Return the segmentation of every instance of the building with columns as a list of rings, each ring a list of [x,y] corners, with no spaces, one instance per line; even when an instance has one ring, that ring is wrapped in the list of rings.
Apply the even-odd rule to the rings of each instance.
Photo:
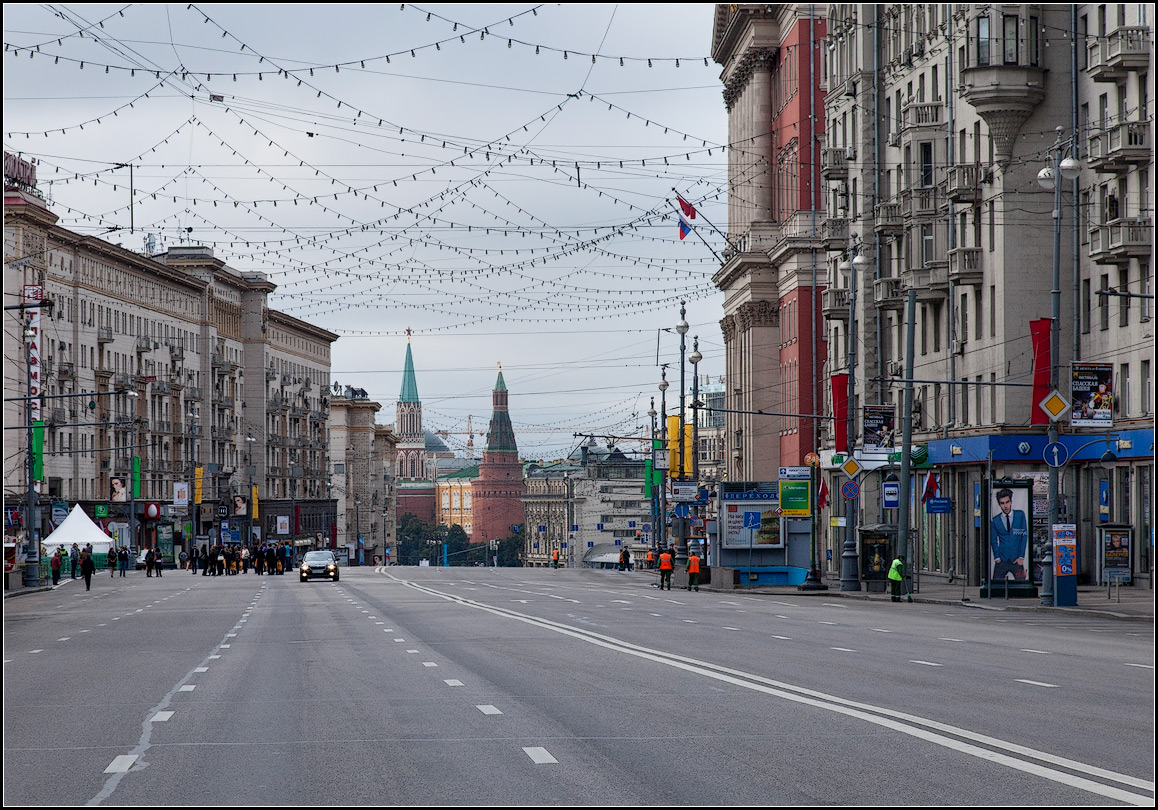
[[[825,422],[798,416],[818,413],[822,392],[818,374],[827,358],[818,298],[827,282],[825,257],[828,241],[822,207],[819,158],[824,135],[824,96],[821,86],[820,46],[825,36],[824,7],[804,4],[719,4],[716,11],[712,56],[721,66],[729,129],[729,182],[728,249],[713,282],[725,293],[722,326],[726,352],[727,472],[729,480],[775,480],[778,466],[802,464],[804,456],[816,447]]]

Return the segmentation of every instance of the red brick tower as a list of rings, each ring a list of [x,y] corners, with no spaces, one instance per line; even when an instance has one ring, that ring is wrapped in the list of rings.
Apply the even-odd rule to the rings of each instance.
[[[487,436],[487,443],[479,469],[479,477],[472,485],[473,513],[472,542],[486,542],[512,536],[511,525],[524,523],[524,507],[522,499],[525,489],[522,467],[508,410],[508,392],[503,378],[501,365],[493,394],[493,411]]]

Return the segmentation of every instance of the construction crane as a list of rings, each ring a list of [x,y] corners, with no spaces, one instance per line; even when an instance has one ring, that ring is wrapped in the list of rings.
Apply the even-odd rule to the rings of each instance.
[[[475,460],[474,443],[473,439],[475,435],[482,436],[484,435],[482,431],[477,432],[473,431],[472,420],[472,415],[467,416],[466,431],[445,431],[447,430],[434,431],[435,435],[446,438],[452,435],[467,435],[466,448],[468,459]]]

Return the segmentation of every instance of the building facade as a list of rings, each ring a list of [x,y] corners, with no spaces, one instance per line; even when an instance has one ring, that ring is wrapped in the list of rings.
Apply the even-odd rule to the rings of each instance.
[[[1044,452],[1048,419],[1036,405],[1047,394],[1050,366],[1054,363],[1064,398],[1086,363],[1097,366],[1114,398],[1095,418],[1062,421],[1061,440],[1073,458],[1060,471],[1061,520],[1078,526],[1081,577],[1092,580],[1100,569],[1096,528],[1105,521],[1134,527],[1133,576],[1149,579],[1153,506],[1152,138],[1153,32],[1144,7],[1132,5],[831,4],[824,62],[826,139],[822,160],[829,242],[827,277],[835,281],[823,297],[831,352],[821,375],[831,382],[825,407],[836,419],[834,435],[824,437],[825,461],[865,448],[864,406],[893,406],[900,436],[908,292],[915,291],[913,440],[953,511],[927,515],[914,483],[915,564],[927,576],[960,577],[979,585],[987,574],[987,550],[978,501],[983,480],[1007,478],[1033,481],[1035,560],[1039,560],[1049,530],[1043,512],[1048,474]],[[854,518],[858,524],[895,522],[897,512],[882,508],[879,470],[864,479]],[[1081,163],[1077,180],[1063,183],[1059,212],[1038,174],[1066,156]],[[1060,265],[1060,352],[1052,357],[1049,348],[1054,260]],[[843,413],[853,420],[854,446],[845,447]],[[841,537],[830,536],[833,574],[839,564]],[[1108,473],[1097,462],[1108,447],[1118,462]],[[844,476],[830,470],[830,489],[837,493]],[[1060,248],[1055,257],[1055,215],[1060,217]]]
[[[512,536],[512,527],[524,523],[524,507],[522,499],[524,492],[523,465],[519,458],[515,436],[508,409],[508,391],[500,368],[492,396],[493,409],[487,436],[487,444],[479,467],[478,478],[472,483],[473,519],[472,541],[487,543]]]
[[[397,453],[397,437],[390,428],[376,423],[375,417],[382,405],[369,399],[364,390],[348,387],[330,397],[330,452],[333,463],[331,489],[336,506],[336,522],[333,541],[335,547],[352,549],[354,560],[369,564],[376,556],[387,560],[396,559],[394,539],[396,535],[396,501],[394,481]]]
[[[727,391],[728,477],[733,480],[774,480],[778,466],[802,464],[805,455],[816,447],[825,422],[799,416],[817,414],[821,399],[820,370],[827,359],[819,301],[827,281],[825,257],[830,237],[825,224],[820,181],[820,157],[825,125],[820,53],[826,30],[822,6],[799,4],[719,4],[716,10],[712,56],[721,65],[729,132],[729,247],[714,282],[726,295],[721,325],[725,342]]]

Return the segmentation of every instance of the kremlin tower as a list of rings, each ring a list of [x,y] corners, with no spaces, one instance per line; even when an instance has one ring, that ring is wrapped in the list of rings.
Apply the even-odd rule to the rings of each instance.
[[[486,542],[512,536],[511,525],[524,523],[524,506],[522,500],[525,490],[522,467],[508,410],[508,393],[503,377],[500,364],[497,381],[492,394],[493,410],[487,437],[487,443],[479,469],[479,476],[472,485],[473,499],[473,523],[472,542]]]

